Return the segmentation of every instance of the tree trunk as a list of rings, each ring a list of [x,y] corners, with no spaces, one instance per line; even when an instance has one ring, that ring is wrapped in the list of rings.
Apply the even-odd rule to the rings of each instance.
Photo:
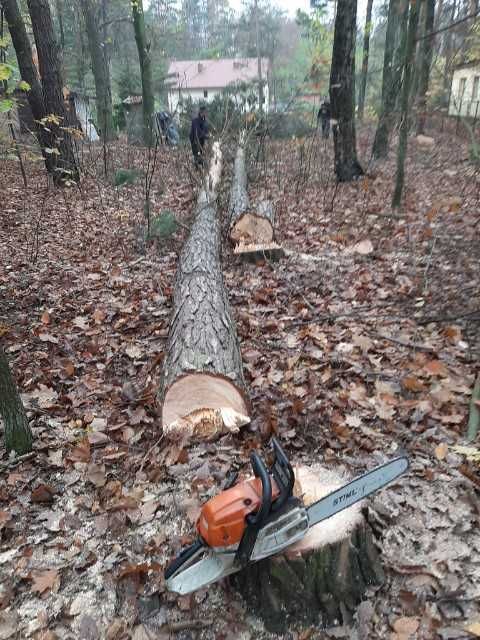
[[[358,119],[363,120],[365,100],[367,80],[369,56],[370,36],[372,25],[371,19],[372,13],[373,0],[368,0],[367,5],[366,19],[364,37],[363,52],[362,69],[359,94],[358,107]]]
[[[96,99],[97,121],[100,129],[99,133],[104,141],[110,141],[115,138],[115,134],[113,122],[112,100],[110,78],[107,59],[105,51],[105,43],[102,44],[100,37],[99,25],[101,18],[97,0],[81,0],[89,46],[92,70],[95,83]]]
[[[402,35],[402,27],[406,22],[406,16],[408,16],[408,2],[404,0],[390,0],[386,35],[382,84],[382,104],[378,127],[377,128],[372,151],[374,157],[378,159],[387,157],[389,144],[389,137],[393,122],[393,116],[397,97],[401,84],[404,51]]]
[[[141,73],[143,109],[143,137],[145,146],[151,146],[153,143],[153,128],[154,98],[152,84],[152,76],[150,54],[146,41],[143,7],[143,0],[131,0],[132,11],[134,24],[135,38],[137,46]]]
[[[356,19],[357,4],[356,0],[339,0],[337,6],[330,83],[331,116],[334,121],[333,128],[336,176],[339,181],[349,181],[363,174],[363,170],[357,159],[356,152],[356,142],[354,112],[355,86],[355,53]]]
[[[25,24],[18,7],[17,0],[0,0],[8,26],[13,45],[15,50],[19,67],[21,78],[29,84],[30,88],[26,95],[35,122],[38,141],[44,157],[47,172],[54,174],[56,164],[54,155],[45,153],[45,149],[54,147],[54,137],[48,129],[39,123],[46,115],[45,102],[36,66],[33,61],[32,48],[26,31]]]
[[[22,455],[32,450],[32,435],[26,414],[14,380],[11,374],[8,362],[2,347],[0,345],[0,415],[3,421],[5,434],[5,445],[7,452],[13,451],[18,455]]]
[[[397,156],[397,165],[395,189],[392,201],[392,207],[396,208],[400,207],[404,183],[404,168],[407,149],[409,126],[409,99],[415,51],[415,38],[417,30],[418,20],[418,5],[417,0],[410,0],[410,8],[405,58],[404,69],[404,76],[401,101],[401,118],[398,149]]]
[[[65,50],[65,38],[64,23],[64,19],[63,0],[56,0],[55,2],[56,12],[60,37],[60,45],[62,53],[63,54]]]
[[[236,328],[223,281],[220,259],[220,230],[213,191],[201,191],[194,222],[179,259],[173,298],[173,312],[170,327],[160,393],[162,404],[162,422],[165,435],[171,440],[177,440],[184,444],[191,439],[212,439],[226,431],[234,431],[249,421],[242,362]],[[219,150],[218,145],[213,162],[217,159],[217,172],[219,168]],[[215,168],[212,163],[210,182]]]
[[[48,126],[52,131],[55,137],[55,143],[53,147],[56,152],[56,168],[53,176],[55,185],[61,185],[71,181],[79,181],[79,174],[75,158],[72,140],[67,128],[67,115],[64,103],[62,74],[58,46],[55,37],[51,13],[48,0],[27,0],[28,7],[32,23],[32,27],[38,55],[40,75],[42,83],[45,106],[47,114]]]
[[[450,98],[451,85],[453,69],[452,68],[452,62],[454,57],[453,30],[446,31],[445,42],[445,64],[443,78],[444,107],[448,109]],[[453,0],[450,17],[450,21],[452,24],[455,20],[457,5],[457,0]]]
[[[245,569],[231,577],[231,581],[244,597],[249,610],[253,610],[264,622],[267,629],[272,633],[283,634],[295,624],[312,626],[331,627],[337,625],[347,625],[351,622],[355,608],[361,602],[368,586],[382,584],[384,576],[370,527],[363,517],[361,503],[352,507],[313,527],[304,538],[279,554],[249,565]],[[344,481],[330,470],[301,467],[296,470],[295,495],[302,495],[307,506],[341,485]]]
[[[417,135],[424,134],[425,130],[427,102],[427,96],[433,52],[434,40],[434,35],[423,39],[421,43],[422,51],[421,56],[420,80],[419,85],[418,100]],[[435,20],[435,0],[426,0],[425,34],[433,32]]]

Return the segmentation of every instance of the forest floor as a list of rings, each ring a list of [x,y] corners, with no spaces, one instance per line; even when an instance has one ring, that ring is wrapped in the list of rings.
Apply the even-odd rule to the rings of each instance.
[[[480,173],[470,163],[466,143],[438,132],[433,147],[421,148],[412,139],[407,169],[405,206],[395,218],[389,215],[395,159],[369,166],[369,177],[352,184],[336,185],[332,177],[332,142],[314,140],[269,143],[250,168],[252,202],[266,194],[276,203],[278,240],[288,253],[281,261],[244,265],[224,242],[224,274],[238,328],[254,419],[244,433],[173,453],[161,437],[156,396],[168,327],[176,259],[193,213],[196,187],[188,163],[180,151],[161,150],[152,190],[153,211],[172,210],[182,224],[173,237],[144,244],[138,231],[143,215],[142,183],[115,188],[95,177],[97,169],[90,163],[81,187],[48,192],[41,166],[28,164],[29,186],[24,189],[16,162],[2,159],[0,170],[0,333],[31,417],[35,439],[35,456],[13,465],[0,448],[0,638],[143,640],[172,637],[228,640],[256,638],[449,639],[480,637],[480,470],[471,453],[454,449],[464,445],[470,398],[480,356]],[[247,470],[249,451],[264,444],[273,433],[278,435],[295,465],[318,463],[354,476],[405,448],[412,462],[408,474],[369,501],[386,572],[386,583],[368,594],[354,619],[332,629],[291,627],[284,635],[269,634],[237,594],[223,582],[181,598],[166,592],[162,572],[168,560],[191,538],[200,503],[218,491],[231,466]],[[145,164],[142,152],[113,148],[116,167]],[[231,168],[227,162],[219,209],[225,215]],[[373,133],[367,128],[358,135],[363,161]]]

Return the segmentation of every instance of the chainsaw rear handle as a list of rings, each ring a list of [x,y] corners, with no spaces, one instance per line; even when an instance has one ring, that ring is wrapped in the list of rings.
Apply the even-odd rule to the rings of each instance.
[[[261,525],[270,513],[272,500],[272,487],[270,474],[264,462],[256,452],[252,452],[251,457],[251,463],[255,477],[260,477],[262,488],[262,498],[260,508],[256,514],[249,514],[247,517],[247,524],[257,526]]]

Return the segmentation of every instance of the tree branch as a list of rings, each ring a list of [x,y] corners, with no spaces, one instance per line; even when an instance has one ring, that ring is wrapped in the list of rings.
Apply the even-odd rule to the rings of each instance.
[[[480,9],[475,12],[463,18],[444,27],[434,31],[429,32],[421,36],[416,38],[416,42],[424,39],[429,38],[440,33],[447,31],[463,23],[480,15]]]

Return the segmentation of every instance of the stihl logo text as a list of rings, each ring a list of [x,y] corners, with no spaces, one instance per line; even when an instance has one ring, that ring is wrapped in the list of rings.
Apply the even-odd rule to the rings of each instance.
[[[356,491],[355,489],[351,489],[350,491],[345,493],[334,499],[333,503],[335,507],[336,506],[340,504],[346,500],[356,495]]]

